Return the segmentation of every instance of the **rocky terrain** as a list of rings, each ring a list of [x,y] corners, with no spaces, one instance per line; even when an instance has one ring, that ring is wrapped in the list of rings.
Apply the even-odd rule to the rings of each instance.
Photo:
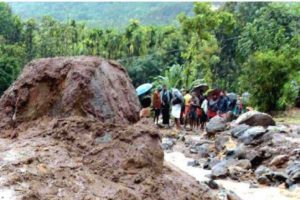
[[[268,187],[277,187],[286,189],[288,191],[299,189],[300,183],[300,164],[299,160],[300,140],[300,126],[292,125],[275,125],[275,121],[268,114],[252,111],[242,115],[235,121],[229,122],[222,118],[218,117],[213,118],[207,125],[206,132],[196,134],[184,131],[177,135],[164,134],[163,145],[166,153],[175,152],[181,152],[188,158],[193,158],[185,164],[205,171],[205,178],[202,179],[208,179],[208,184],[212,189],[218,187],[210,181],[225,180],[247,183],[253,188]],[[292,199],[300,198],[299,194],[297,197]]]
[[[10,200],[19,199],[28,200],[41,199],[104,200],[108,199],[125,200],[186,200],[201,199],[210,200],[219,199],[216,192],[209,188],[206,184],[200,183],[190,176],[164,161],[164,154],[161,144],[161,136],[157,128],[147,121],[139,121],[138,113],[140,106],[133,87],[126,71],[119,64],[94,57],[74,57],[72,58],[63,58],[41,59],[28,64],[19,78],[4,94],[0,100],[0,199]]]

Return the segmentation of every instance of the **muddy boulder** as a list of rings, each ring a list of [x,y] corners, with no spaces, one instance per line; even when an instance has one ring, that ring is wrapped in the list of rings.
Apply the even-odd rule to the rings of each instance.
[[[2,96],[0,102],[0,115],[1,119],[0,128],[8,128],[17,124],[37,119],[44,116],[57,117],[66,117],[75,115],[87,117],[92,117],[104,122],[133,123],[139,120],[139,114],[140,105],[129,77],[125,69],[115,62],[95,57],[83,57],[75,57],[67,58],[63,57],[42,59],[36,60],[26,65],[21,75],[7,91]]]
[[[265,113],[260,112],[256,111],[249,111],[239,116],[235,123],[238,124],[246,124],[250,126],[265,126],[263,127],[271,126],[275,125],[275,122],[271,116]]]

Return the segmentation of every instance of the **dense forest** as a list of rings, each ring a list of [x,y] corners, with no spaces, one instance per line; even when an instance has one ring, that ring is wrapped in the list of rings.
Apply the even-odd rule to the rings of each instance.
[[[204,82],[212,86],[235,92],[242,92],[247,91],[252,95],[251,104],[263,111],[270,111],[284,109],[288,106],[292,106],[299,92],[300,74],[300,3],[226,3],[216,10],[208,3],[194,3],[193,8],[193,15],[179,14],[176,18],[178,24],[161,26],[147,25],[133,19],[122,29],[99,27],[91,28],[83,23],[71,19],[62,22],[48,16],[36,21],[35,19],[21,20],[19,16],[13,14],[9,5],[5,3],[0,3],[0,91],[2,92],[15,80],[25,64],[36,58],[60,56],[89,55],[95,55],[116,60],[127,68],[135,86],[145,82],[166,83],[169,87],[188,88],[199,82]]]

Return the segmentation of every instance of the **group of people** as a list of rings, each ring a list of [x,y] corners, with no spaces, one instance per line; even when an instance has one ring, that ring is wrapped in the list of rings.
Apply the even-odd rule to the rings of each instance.
[[[223,116],[230,111],[235,115],[241,114],[243,109],[243,105],[240,98],[235,99],[231,99],[227,96],[225,92],[221,91],[217,94],[211,93],[213,94],[205,95],[202,93],[198,93],[194,91],[180,91],[174,88],[171,92],[164,84],[163,87],[158,87],[153,94],[152,101],[152,108],[154,112],[154,123],[158,124],[159,118],[162,114],[162,124],[165,126],[170,127],[170,117],[172,116],[175,120],[175,124],[177,129],[181,129],[183,125],[186,129],[187,125],[189,125],[190,129],[204,129],[207,121],[217,115]]]

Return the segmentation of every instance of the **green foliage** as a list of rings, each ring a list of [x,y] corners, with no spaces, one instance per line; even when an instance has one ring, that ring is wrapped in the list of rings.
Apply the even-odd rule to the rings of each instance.
[[[251,104],[256,106],[260,110],[269,112],[270,111],[278,109],[277,102],[283,94],[283,90],[282,86],[287,82],[289,76],[290,64],[287,59],[283,54],[279,54],[273,51],[269,51],[265,52],[258,52],[253,55],[249,59],[244,65],[243,71],[243,75],[240,77],[242,88],[250,92],[251,96]]]

